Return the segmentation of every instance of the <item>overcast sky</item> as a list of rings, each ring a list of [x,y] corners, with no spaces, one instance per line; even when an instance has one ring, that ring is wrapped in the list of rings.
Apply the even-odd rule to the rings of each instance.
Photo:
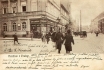
[[[104,0],[72,0],[70,1],[71,3],[71,14],[73,19],[76,20],[77,24],[78,23],[80,16],[80,9],[81,11],[81,15],[82,23],[81,21],[82,25],[89,25],[90,24],[92,19],[93,19],[102,12],[104,11]]]

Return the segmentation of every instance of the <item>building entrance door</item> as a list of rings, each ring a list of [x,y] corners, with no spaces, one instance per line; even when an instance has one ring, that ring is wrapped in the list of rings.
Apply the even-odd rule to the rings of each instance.
[[[32,37],[36,38],[40,38],[40,31],[41,29],[40,24],[32,24],[30,25],[31,27],[31,31],[33,31],[34,36]]]
[[[36,24],[31,24],[31,28],[30,26],[31,30],[32,31],[37,31],[37,28]]]

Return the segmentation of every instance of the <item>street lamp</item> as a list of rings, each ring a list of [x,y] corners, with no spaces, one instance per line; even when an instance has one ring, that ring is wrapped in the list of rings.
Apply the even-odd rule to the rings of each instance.
[[[57,21],[57,31],[61,29],[60,28],[58,25],[60,24],[60,20],[58,16]]]

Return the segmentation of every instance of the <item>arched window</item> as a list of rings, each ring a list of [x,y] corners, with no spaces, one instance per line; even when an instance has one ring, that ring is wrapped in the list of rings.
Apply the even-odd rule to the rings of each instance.
[[[26,30],[26,22],[23,22],[22,25],[22,30]]]
[[[16,28],[16,23],[13,23],[13,31],[16,31],[17,27]]]
[[[5,22],[3,25],[3,31],[7,31],[7,24]]]

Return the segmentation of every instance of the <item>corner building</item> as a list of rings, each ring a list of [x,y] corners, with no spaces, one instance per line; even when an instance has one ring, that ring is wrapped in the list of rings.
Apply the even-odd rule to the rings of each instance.
[[[96,18],[92,20],[90,27],[91,27],[91,32],[96,32],[97,31],[104,34],[104,12],[103,12],[99,14]]]
[[[30,31],[33,30],[35,31],[33,32],[39,32],[37,33],[46,32],[44,33],[48,32],[53,29],[56,31],[60,30],[58,29],[60,28],[62,32],[65,32],[65,25],[69,23],[70,11],[70,5],[68,0],[62,1],[64,0],[0,0],[0,32],[1,36],[3,31],[7,37],[11,36],[15,33],[17,33],[17,35],[24,37],[30,37]]]

